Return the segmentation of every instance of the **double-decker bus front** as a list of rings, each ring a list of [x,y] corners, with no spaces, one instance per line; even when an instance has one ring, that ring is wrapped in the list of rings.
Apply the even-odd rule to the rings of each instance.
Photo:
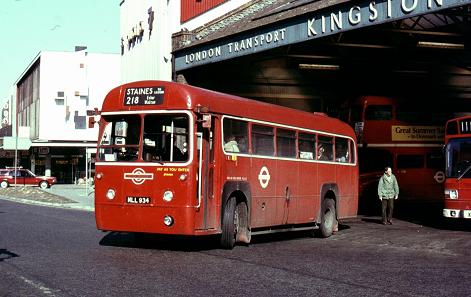
[[[119,106],[114,110],[104,110],[101,114],[95,178],[95,212],[97,228],[101,230],[169,234],[195,235],[199,228],[195,220],[199,210],[198,185],[197,179],[198,165],[193,160],[197,159],[195,151],[196,136],[194,132],[194,114],[187,110],[172,110],[155,105],[151,108],[145,107],[138,95],[128,110]],[[125,98],[115,98],[114,101],[126,105]],[[122,91],[113,95],[121,96]]]
[[[445,152],[446,166],[445,197],[443,215],[450,218],[460,218],[471,219],[471,116],[451,120],[447,123],[446,132],[446,145]]]

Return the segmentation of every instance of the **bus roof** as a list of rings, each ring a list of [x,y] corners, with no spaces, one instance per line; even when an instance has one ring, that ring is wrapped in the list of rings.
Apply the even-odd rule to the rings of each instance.
[[[349,136],[355,139],[355,135],[353,129],[347,124],[338,119],[329,117],[325,114],[316,112],[312,113],[281,106],[221,93],[175,82],[148,80],[150,81],[141,81],[124,84],[113,89],[108,93],[104,100],[101,112],[135,111],[158,110],[164,109],[173,110],[177,110],[181,109],[194,111],[199,107],[206,109],[211,113],[221,114],[270,122],[292,126],[301,127]],[[163,100],[160,104],[146,105],[142,104],[132,105],[126,105],[125,100],[126,94],[128,89],[142,89],[145,88],[162,88],[163,92]]]

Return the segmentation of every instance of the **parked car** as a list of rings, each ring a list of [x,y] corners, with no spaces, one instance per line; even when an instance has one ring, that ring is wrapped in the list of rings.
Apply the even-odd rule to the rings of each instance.
[[[55,177],[38,176],[33,173],[28,169],[18,168],[15,170],[15,168],[7,168],[5,169],[0,169],[0,187],[5,188],[15,185],[15,173],[16,171],[16,185],[20,186],[39,186],[42,190],[50,187],[58,181]]]

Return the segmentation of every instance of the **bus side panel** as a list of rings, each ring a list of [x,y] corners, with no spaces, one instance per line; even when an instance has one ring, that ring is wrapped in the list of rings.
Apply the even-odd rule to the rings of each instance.
[[[337,214],[339,218],[353,217],[357,215],[358,205],[358,171],[357,167],[353,166],[337,166],[336,169],[337,183],[339,191],[338,195],[339,194],[337,206]]]
[[[445,183],[445,189],[453,189],[458,190],[458,199],[444,199],[444,209],[467,210],[471,210],[471,179],[467,178],[464,178],[459,181],[455,178],[448,178]]]
[[[336,166],[329,164],[319,163],[318,166],[318,173],[319,171],[318,178],[318,192],[320,193],[324,184],[336,184]],[[321,202],[324,198],[325,197],[320,197]],[[320,211],[320,204],[319,206],[318,205]]]
[[[252,208],[251,217],[252,227],[265,227],[279,224],[281,219],[277,218],[277,208],[275,195],[276,191],[276,160],[260,158],[250,158],[251,165],[249,181],[252,186]]]
[[[442,168],[437,168],[425,162],[431,160],[427,158],[428,154],[442,155],[440,148],[419,147],[413,148],[391,148],[395,156],[395,173],[400,189],[400,199],[404,201],[438,203],[442,201],[444,189],[443,181],[437,178],[438,174],[444,175]],[[416,163],[411,161],[405,162],[403,157],[414,157],[423,161]],[[399,160],[402,156],[402,161]]]
[[[292,195],[291,202],[296,208],[292,210],[290,209],[290,223],[299,223],[314,222],[317,214],[320,203],[319,200],[320,192],[319,194],[318,175],[319,175],[317,163],[309,162],[301,162],[298,169],[297,192],[296,190],[297,195]]]
[[[298,181],[299,162],[283,160],[277,160],[276,175],[276,194],[277,216],[278,221],[277,224],[285,224],[298,221],[299,211],[297,198],[299,195],[299,189],[297,185]]]

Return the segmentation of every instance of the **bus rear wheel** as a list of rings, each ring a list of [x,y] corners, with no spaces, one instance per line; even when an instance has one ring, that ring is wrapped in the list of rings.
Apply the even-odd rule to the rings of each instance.
[[[320,229],[321,236],[325,238],[330,237],[336,229],[337,228],[337,224],[335,202],[333,199],[325,199],[323,202],[321,220],[319,229]]]

